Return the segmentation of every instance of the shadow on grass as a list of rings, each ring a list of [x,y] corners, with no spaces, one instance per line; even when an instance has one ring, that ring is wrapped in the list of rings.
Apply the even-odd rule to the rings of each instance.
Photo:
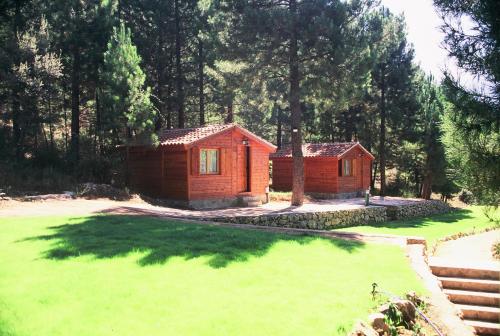
[[[385,228],[417,228],[424,227],[436,224],[437,222],[441,223],[445,223],[452,224],[459,221],[464,219],[473,218],[471,210],[465,209],[461,209],[449,213],[430,216],[424,217],[401,220],[388,221],[380,223],[376,223],[365,225],[367,226]]]
[[[226,267],[230,262],[242,262],[253,256],[264,256],[274,244],[280,241],[293,241],[303,245],[322,238],[307,236],[290,235],[242,229],[222,227],[208,224],[189,224],[177,222],[173,220],[164,220],[144,217],[124,216],[114,216],[98,216],[86,217],[83,222],[49,227],[53,232],[52,234],[28,238],[28,240],[44,240],[53,241],[52,248],[44,253],[45,258],[62,260],[83,255],[91,255],[97,258],[109,258],[126,255],[131,252],[144,252],[145,256],[138,261],[141,266],[164,263],[171,257],[178,256],[190,259],[209,255],[208,265],[214,268]],[[333,239],[327,239],[334,245],[351,253],[365,246],[363,242]]]

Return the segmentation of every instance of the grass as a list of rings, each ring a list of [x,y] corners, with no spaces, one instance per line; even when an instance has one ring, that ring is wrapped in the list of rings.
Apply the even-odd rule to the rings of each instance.
[[[478,231],[498,225],[486,217],[482,207],[477,206],[473,206],[460,210],[451,213],[422,218],[418,218],[407,220],[392,221],[370,225],[344,228],[338,230],[342,231],[366,233],[378,233],[399,235],[412,236],[423,236],[431,246],[441,238],[461,232],[467,233],[473,231]]]
[[[401,249],[395,246],[333,240],[303,236],[294,236],[205,225],[186,224],[158,219],[120,216],[92,216],[79,218],[51,217],[25,218],[0,218],[0,335],[217,335],[345,335],[351,328],[356,319],[364,319],[375,304],[370,299],[371,283],[376,282],[385,289],[400,294],[410,290],[424,291]]]

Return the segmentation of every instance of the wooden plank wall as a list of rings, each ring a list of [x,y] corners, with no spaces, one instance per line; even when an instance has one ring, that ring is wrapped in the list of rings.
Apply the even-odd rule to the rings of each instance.
[[[164,176],[162,188],[162,196],[168,199],[175,199],[188,200],[188,180],[187,176],[188,166],[186,151],[169,151],[165,148],[164,155]]]
[[[245,173],[241,170],[246,166],[242,163],[245,159],[244,151],[245,147],[243,144],[244,135],[234,129],[201,142],[191,149],[191,164],[192,168],[190,174],[190,199],[206,199],[228,197],[232,197],[243,191]],[[269,180],[269,150],[257,142],[249,140],[250,150],[250,193],[255,194],[263,194],[268,186]],[[215,148],[220,149],[221,153],[220,161],[220,174],[216,175],[199,175],[197,169],[199,166],[199,150],[202,148]]]
[[[366,190],[370,184],[370,170],[371,160],[367,156],[359,157],[363,152],[360,148],[355,148],[346,154],[343,159],[348,159],[355,160],[354,167],[355,171],[353,176],[343,176],[339,177],[338,188],[338,192],[341,193],[354,192]]]
[[[232,131],[228,131],[198,143],[195,147],[191,148],[191,158],[190,195],[190,199],[199,199],[222,198],[232,195],[232,158],[233,156],[231,151],[232,145]],[[220,174],[216,175],[200,175],[198,171],[199,163],[199,150],[203,148],[208,148],[220,149]]]
[[[129,182],[132,189],[153,197],[162,197],[161,180],[162,173],[161,170],[162,165],[161,162],[161,153],[159,150],[145,149],[141,147],[129,147],[129,160],[128,164],[129,174]]]

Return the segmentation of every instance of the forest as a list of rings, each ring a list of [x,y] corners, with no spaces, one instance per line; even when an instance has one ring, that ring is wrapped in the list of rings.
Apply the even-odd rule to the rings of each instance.
[[[435,7],[442,18],[443,46],[460,68],[475,78],[480,88],[471,88],[447,71],[440,81],[425,73],[416,61],[413,46],[408,40],[404,17],[392,13],[374,0],[2,0],[0,7],[0,190],[41,191],[64,190],[79,182],[123,184],[123,154],[117,148],[132,141],[155,145],[159,129],[194,127],[207,124],[236,122],[277,145],[293,144],[295,172],[300,171],[301,142],[339,142],[358,141],[377,157],[373,165],[372,193],[429,198],[434,193],[446,199],[458,193],[471,202],[493,205],[500,204],[500,5],[498,1],[433,0]],[[294,187],[295,203],[300,203],[300,178]],[[463,27],[460,19],[467,16],[473,27]]]

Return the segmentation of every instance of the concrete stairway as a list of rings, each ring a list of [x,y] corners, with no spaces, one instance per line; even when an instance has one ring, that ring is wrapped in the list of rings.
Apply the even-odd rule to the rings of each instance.
[[[255,196],[247,195],[243,195],[239,197],[241,205],[247,207],[254,207],[262,205],[262,202],[260,198]]]
[[[500,335],[500,269],[486,265],[470,267],[464,266],[450,265],[442,261],[430,258],[429,265],[433,273],[437,277],[441,284],[443,291],[462,313],[462,317],[465,323],[473,327],[478,335]]]

